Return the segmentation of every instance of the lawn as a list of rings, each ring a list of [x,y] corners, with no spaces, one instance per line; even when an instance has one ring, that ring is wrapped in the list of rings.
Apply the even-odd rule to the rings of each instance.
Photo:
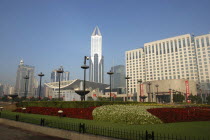
[[[15,120],[15,115],[18,114],[20,115],[20,121],[23,121],[36,124],[40,124],[40,118],[44,118],[49,122],[48,126],[50,127],[54,127],[67,129],[68,125],[57,125],[60,124],[74,124],[85,123],[86,126],[90,125],[96,127],[100,128],[100,127],[104,128],[108,128],[108,127],[112,129],[130,131],[140,131],[145,132],[146,130],[155,132],[155,134],[160,133],[161,135],[165,134],[168,135],[181,136],[185,136],[189,137],[189,136],[193,137],[194,136],[199,137],[197,136],[203,137],[203,136],[207,137],[205,138],[210,137],[209,129],[210,131],[210,121],[198,122],[186,122],[174,123],[154,124],[134,125],[130,125],[117,123],[113,123],[100,121],[92,120],[77,119],[71,118],[62,118],[54,116],[41,115],[31,114],[20,113],[7,111],[2,111],[1,116],[3,119],[6,116],[10,118]],[[91,132],[89,132],[93,134],[95,133]]]

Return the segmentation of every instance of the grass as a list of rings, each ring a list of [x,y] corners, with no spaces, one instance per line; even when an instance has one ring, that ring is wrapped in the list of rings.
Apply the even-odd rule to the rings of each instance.
[[[31,123],[39,125],[40,124],[40,120],[41,118],[45,118],[48,126],[57,128],[73,130],[75,131],[79,131],[78,128],[78,124],[81,123],[85,123],[86,126],[93,126],[93,128],[109,128],[113,130],[119,130],[132,131],[145,132],[146,130],[155,132],[155,134],[159,133],[160,134],[172,135],[192,137],[194,136],[199,137],[206,137],[204,138],[210,137],[210,132],[209,134],[210,126],[210,121],[202,122],[190,122],[170,123],[160,124],[130,125],[115,123],[105,122],[101,121],[89,120],[70,118],[62,118],[54,116],[50,116],[33,114],[29,114],[21,113],[6,111],[2,111],[1,116],[3,118],[7,118],[15,120],[15,115],[20,115],[20,121]],[[91,129],[86,131],[89,133],[94,134],[96,130]],[[73,126],[69,126],[69,124],[73,124]],[[108,136],[108,134],[104,134],[103,135]],[[71,129],[70,129],[71,127],[75,127]],[[98,134],[100,134],[99,131]]]

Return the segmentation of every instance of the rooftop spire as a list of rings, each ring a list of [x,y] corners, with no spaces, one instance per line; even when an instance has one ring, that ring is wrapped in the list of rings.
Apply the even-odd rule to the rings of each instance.
[[[96,26],[92,34],[92,36],[98,35],[101,36],[100,30],[99,30],[98,26]]]

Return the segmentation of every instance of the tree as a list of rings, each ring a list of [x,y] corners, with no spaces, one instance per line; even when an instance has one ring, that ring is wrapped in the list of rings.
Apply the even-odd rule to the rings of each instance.
[[[200,96],[196,95],[192,95],[188,96],[189,100],[191,100],[191,103],[197,103],[195,104],[202,103],[202,100]]]
[[[1,100],[4,102],[8,102],[9,100],[7,96],[3,96]]]
[[[209,94],[206,98],[207,102],[207,104],[210,104],[210,96]]]
[[[179,94],[173,94],[173,101],[177,103],[178,102],[183,102],[185,98],[183,95]]]

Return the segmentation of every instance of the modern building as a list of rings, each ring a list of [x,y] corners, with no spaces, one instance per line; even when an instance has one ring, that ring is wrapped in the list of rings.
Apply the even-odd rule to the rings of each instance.
[[[62,81],[60,83],[60,97],[64,99],[66,101],[80,101],[80,96],[74,91],[79,90],[83,90],[83,80],[75,79],[76,80]],[[85,84],[86,86],[86,90],[87,90],[91,91],[87,94],[86,98],[87,100],[87,97],[98,97],[98,96],[103,94],[103,90],[109,86],[110,85],[105,84],[92,82],[88,81],[87,80]],[[59,82],[52,82],[50,83],[45,83],[45,97],[54,98],[58,98],[59,96]]]
[[[190,34],[185,34],[187,35],[182,35],[161,40],[145,43],[143,48],[139,48],[134,50],[126,51],[125,56],[126,54],[126,76],[130,77],[128,84],[128,89],[130,93],[137,93],[138,80],[140,79],[144,82],[155,81],[160,80],[183,79],[187,81],[193,81],[202,87],[203,91],[209,92],[210,90],[210,34],[203,35],[199,36],[195,36]]]
[[[59,80],[59,75],[60,77],[60,81],[69,81],[70,79],[70,75],[69,77],[70,73],[71,72],[65,71],[64,70],[63,66],[59,66],[61,67],[59,68],[65,72],[61,73],[61,77],[59,73],[58,74],[56,69],[51,72],[51,82],[58,82]]]
[[[4,96],[3,86],[4,85],[0,83],[0,97]]]
[[[123,65],[119,65],[111,67],[111,71],[115,74],[112,75],[112,87],[113,89],[118,88],[125,88],[126,83],[125,82],[125,66]]]
[[[91,53],[90,60],[89,81],[99,83],[104,83],[104,61],[103,63],[104,59],[102,53],[102,36],[98,27],[95,27],[95,28],[91,36]]]
[[[34,72],[35,68],[33,66],[25,65],[23,60],[21,60],[17,70],[16,81],[15,89],[15,93],[19,95],[17,96],[24,97],[26,92],[27,92],[27,97],[31,97],[34,96],[35,92],[34,94],[34,89],[38,87],[35,87],[34,82],[35,81]],[[30,79],[24,79],[25,76],[26,78],[26,74],[29,78]]]

